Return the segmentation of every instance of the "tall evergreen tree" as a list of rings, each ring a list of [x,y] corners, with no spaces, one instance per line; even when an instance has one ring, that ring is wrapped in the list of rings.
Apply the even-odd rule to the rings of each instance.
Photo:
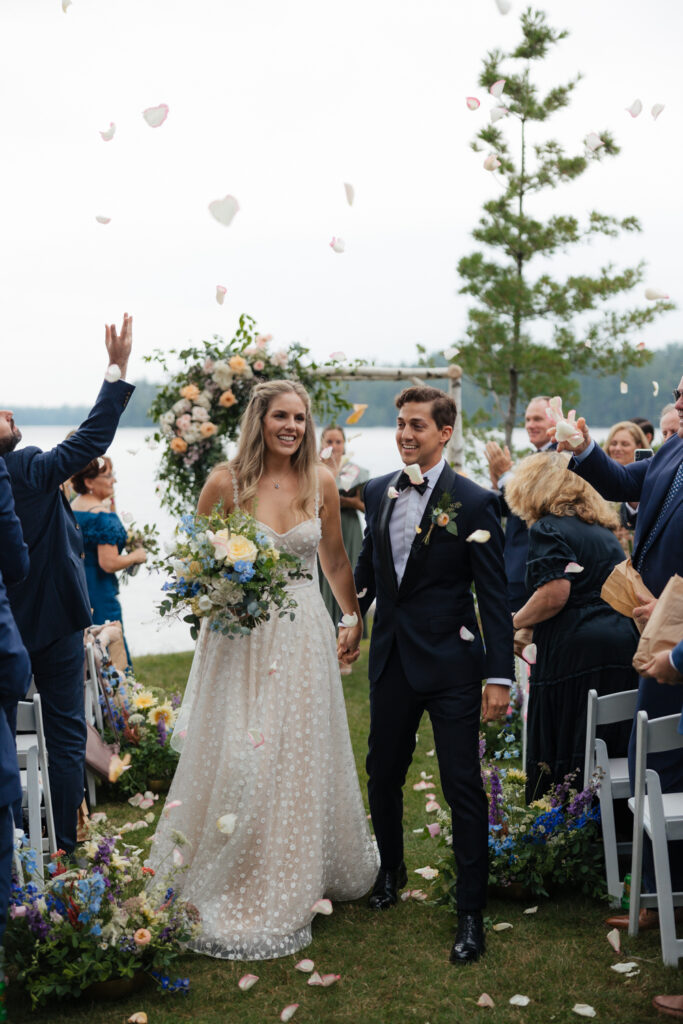
[[[530,211],[535,196],[581,177],[595,161],[616,156],[620,151],[609,131],[588,135],[584,153],[569,156],[553,138],[532,147],[526,138],[530,122],[546,122],[554,113],[568,106],[581,74],[542,95],[532,80],[533,63],[547,59],[553,47],[569,34],[549,26],[545,13],[529,7],[521,16],[522,42],[510,53],[493,50],[486,55],[478,83],[489,89],[504,78],[504,87],[489,123],[478,132],[472,148],[487,155],[487,168],[500,162],[495,171],[503,192],[487,202],[472,235],[482,248],[460,259],[457,270],[463,282],[460,292],[475,299],[468,312],[467,338],[462,342],[457,361],[480,388],[491,394],[508,443],[524,404],[536,394],[562,394],[569,405],[578,399],[573,372],[611,373],[647,361],[649,354],[634,347],[633,336],[674,304],[659,300],[644,307],[616,308],[609,300],[630,291],[643,280],[644,264],[618,270],[609,263],[595,276],[578,272],[559,280],[533,265],[586,243],[596,236],[617,237],[623,232],[640,232],[640,223],[632,216],[620,219],[590,210],[582,224],[576,216],[557,213],[542,221]]]

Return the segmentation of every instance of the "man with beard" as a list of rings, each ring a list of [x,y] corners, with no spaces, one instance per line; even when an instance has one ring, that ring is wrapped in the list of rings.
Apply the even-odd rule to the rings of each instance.
[[[16,509],[29,550],[30,570],[27,579],[10,589],[9,597],[13,615],[30,658],[35,684],[41,694],[57,844],[68,853],[76,847],[77,811],[83,799],[86,737],[83,692],[83,630],[92,620],[83,563],[84,552],[81,534],[60,484],[108,449],[134,387],[122,380],[105,381],[87,419],[73,435],[47,453],[33,446],[15,450],[22,437],[11,410],[0,410],[0,452],[10,476]],[[111,367],[117,367],[124,378],[132,343],[132,318],[125,314],[120,336],[114,325],[105,327],[105,342]]]

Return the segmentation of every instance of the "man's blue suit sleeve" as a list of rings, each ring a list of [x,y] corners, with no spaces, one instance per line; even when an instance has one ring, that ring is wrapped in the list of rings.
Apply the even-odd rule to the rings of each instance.
[[[670,658],[674,666],[679,673],[683,675],[683,640],[681,640],[676,647],[674,647],[670,654]]]
[[[623,466],[612,459],[597,445],[593,444],[593,448],[572,459],[568,467],[591,484],[608,501],[636,501],[640,500],[644,480],[648,470],[648,460],[633,463],[627,466]]]
[[[4,461],[0,457],[0,571],[6,585],[10,586],[25,579],[29,571],[29,559],[28,548],[24,541],[21,525],[14,508],[14,503],[9,474]]]
[[[22,482],[30,488],[48,493],[55,491],[61,484],[107,450],[116,432],[119,420],[134,390],[134,386],[122,381],[111,383],[104,381],[97,399],[87,418],[73,435],[48,452],[43,452],[37,449],[20,450],[17,454],[22,456]]]

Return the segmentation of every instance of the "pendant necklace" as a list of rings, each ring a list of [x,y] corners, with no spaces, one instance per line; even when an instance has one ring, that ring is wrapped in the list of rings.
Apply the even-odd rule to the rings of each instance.
[[[280,489],[280,482],[275,480],[272,476],[269,475],[269,479],[271,480],[273,484],[275,489]],[[288,473],[287,473],[285,478],[290,474]]]

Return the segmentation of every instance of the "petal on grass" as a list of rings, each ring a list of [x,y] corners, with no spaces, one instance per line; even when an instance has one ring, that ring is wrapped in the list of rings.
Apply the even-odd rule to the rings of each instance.
[[[417,791],[430,790],[433,788],[433,784],[426,780],[419,781],[421,782],[413,784],[413,790]]]
[[[498,932],[499,932],[514,928],[512,924],[508,922],[500,922],[492,925],[492,930]]]
[[[322,986],[322,979],[319,973],[316,970],[309,978],[307,984],[310,986]]]
[[[422,868],[413,870],[415,874],[416,873],[427,880],[432,880],[437,877],[438,877],[439,873],[438,869],[433,868],[429,865]]]
[[[310,908],[313,914],[319,913],[328,916],[332,914],[333,910],[332,902],[328,899],[323,898],[316,901]]]
[[[148,1015],[144,1012],[136,1012],[128,1018],[127,1024],[148,1024]]]
[[[425,806],[425,811],[428,813],[435,812],[440,810],[440,804],[435,800],[429,800]]]
[[[218,199],[211,202],[208,207],[210,213],[217,221],[225,226],[229,226],[236,214],[240,210],[239,204],[235,197],[231,195],[227,195],[221,199]]]
[[[328,973],[321,976],[321,983],[323,987],[329,987],[337,982],[341,977],[341,975],[332,973]]]
[[[426,756],[431,757],[433,757],[435,754],[435,749],[433,749],[431,750],[426,752]]]
[[[283,1009],[280,1014],[280,1020],[286,1024],[294,1015],[300,1004],[294,1004],[290,1004]]]
[[[313,971],[315,966],[314,961],[310,959],[303,959],[294,965],[295,969],[301,972],[305,973],[309,973]]]
[[[531,1000],[528,996],[520,994],[514,994],[509,1000],[509,1005],[520,1006],[527,1006]]]
[[[434,838],[439,835],[441,831],[441,827],[439,823],[435,822],[436,823],[430,823],[427,825],[427,829],[431,837]]]
[[[486,993],[482,993],[482,994],[477,1001],[477,1006],[485,1008],[494,1008],[495,1004],[491,997]]]
[[[606,934],[607,940],[612,948],[618,953],[620,952],[621,944],[621,936],[620,932],[616,927]]]
[[[638,964],[635,962],[622,962],[616,964],[610,965],[610,968],[617,973],[624,974],[628,974],[638,969]]]
[[[572,1012],[580,1016],[592,1018],[596,1016],[596,1012],[594,1008],[588,1004],[578,1003],[572,1007]]]
[[[538,906],[533,906],[528,908],[523,911],[523,914],[527,915],[531,915],[536,914],[538,910]]]
[[[143,118],[150,127],[156,128],[162,125],[168,116],[169,108],[167,104],[163,103],[157,106],[146,108],[142,113]]]
[[[247,991],[257,983],[259,979],[259,977],[253,974],[247,973],[240,978],[238,982],[238,986],[241,991]]]

